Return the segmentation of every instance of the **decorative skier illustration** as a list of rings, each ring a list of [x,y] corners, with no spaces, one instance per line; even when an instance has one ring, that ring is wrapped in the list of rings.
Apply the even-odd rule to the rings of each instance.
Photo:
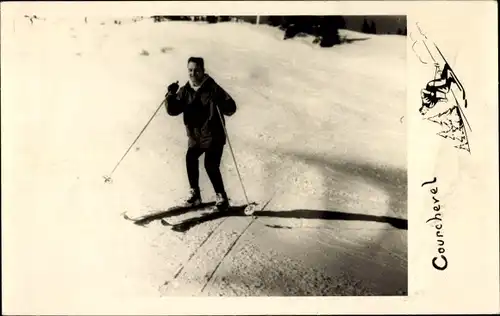
[[[422,56],[417,50],[418,44],[420,50],[425,50],[432,61],[434,68],[434,74],[433,79],[429,81],[421,92],[421,106],[419,110],[420,114],[428,121],[441,125],[441,131],[438,135],[453,142],[455,148],[465,150],[470,153],[470,147],[465,122],[470,131],[472,131],[464,113],[463,109],[468,107],[465,90],[448,62],[436,44],[430,41],[417,24],[417,28],[419,31],[415,39],[413,34],[409,34],[413,42],[412,48],[421,62],[427,65],[431,63],[426,56]]]

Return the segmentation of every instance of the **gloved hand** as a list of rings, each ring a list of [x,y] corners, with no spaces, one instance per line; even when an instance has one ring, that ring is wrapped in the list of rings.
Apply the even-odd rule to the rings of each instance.
[[[178,81],[177,81],[173,83],[168,86],[167,90],[168,90],[166,95],[171,94],[176,94],[179,88],[179,86]]]

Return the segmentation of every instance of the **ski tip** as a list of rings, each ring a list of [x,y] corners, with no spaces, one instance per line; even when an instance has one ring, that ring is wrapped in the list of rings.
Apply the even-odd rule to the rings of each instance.
[[[165,220],[163,219],[160,220],[160,221],[163,226],[173,226]]]

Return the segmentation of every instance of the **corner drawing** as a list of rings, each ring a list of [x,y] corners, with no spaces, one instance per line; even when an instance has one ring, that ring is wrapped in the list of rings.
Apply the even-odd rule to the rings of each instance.
[[[413,34],[409,34],[413,42],[412,48],[422,64],[428,65],[432,62],[434,66],[434,78],[427,83],[425,88],[421,90],[421,106],[419,110],[420,114],[428,121],[439,124],[442,130],[437,135],[454,142],[454,147],[466,151],[470,153],[470,147],[466,128],[463,122],[467,123],[467,127],[472,131],[462,108],[467,108],[467,102],[465,90],[448,62],[435,43],[430,42],[417,23],[417,28],[420,34],[416,35],[421,38],[415,39]],[[417,49],[424,49],[432,60],[428,60],[425,55],[419,53]]]

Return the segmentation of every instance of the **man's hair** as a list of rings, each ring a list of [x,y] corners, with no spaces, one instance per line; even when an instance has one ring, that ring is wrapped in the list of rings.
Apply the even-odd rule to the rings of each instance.
[[[192,62],[196,64],[203,69],[205,68],[204,65],[204,59],[201,57],[191,57],[188,59],[188,63]]]

